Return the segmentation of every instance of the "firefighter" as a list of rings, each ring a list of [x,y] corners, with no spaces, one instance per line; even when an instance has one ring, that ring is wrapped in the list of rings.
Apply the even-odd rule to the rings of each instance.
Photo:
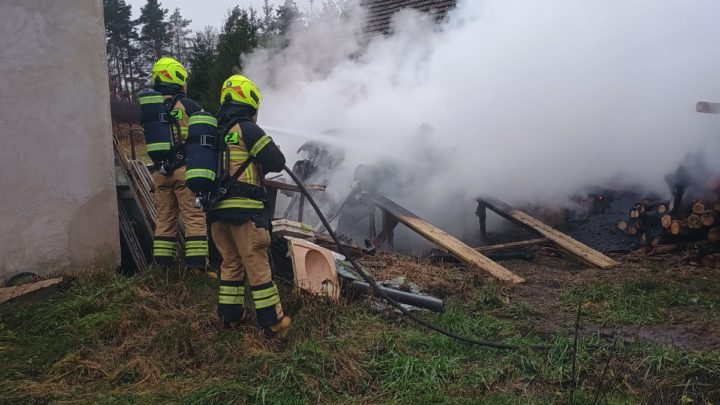
[[[184,142],[187,136],[189,115],[202,110],[198,103],[186,97],[187,70],[177,61],[168,57],[163,57],[153,65],[151,76],[153,90],[161,94],[167,111],[161,121],[169,124],[173,140],[168,160],[154,161],[156,171],[153,175],[154,189],[154,202],[157,212],[153,254],[155,263],[161,267],[170,267],[175,264],[178,229],[178,216],[183,220],[185,237],[185,262],[188,270],[205,272],[208,253],[208,244],[206,218],[202,209],[194,207],[194,195],[185,185],[185,147]],[[149,143],[148,148],[149,156],[155,146]],[[146,131],[155,129],[149,126],[143,129]]]
[[[263,183],[264,174],[282,171],[285,164],[285,157],[270,137],[256,123],[262,94],[252,81],[242,75],[233,75],[225,81],[220,94],[221,108],[217,115],[218,127],[229,152],[229,169],[226,174],[237,179],[223,185],[228,193],[207,212],[212,238],[222,257],[218,313],[225,328],[234,328],[244,319],[245,283],[249,284],[250,295],[254,305],[258,324],[265,334],[271,337],[287,330],[291,324],[291,319],[284,315],[277,287],[272,281],[268,253],[270,242],[270,220],[264,212],[265,193]]]

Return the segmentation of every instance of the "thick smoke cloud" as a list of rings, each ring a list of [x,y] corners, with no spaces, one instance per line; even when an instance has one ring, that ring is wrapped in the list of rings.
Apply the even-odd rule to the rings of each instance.
[[[698,114],[693,110],[697,100],[720,100],[720,54],[717,50],[717,23],[720,19],[720,2],[713,0],[543,0],[461,1],[446,23],[437,26],[426,16],[405,10],[394,17],[394,35],[367,40],[362,34],[363,13],[339,23],[316,24],[298,33],[284,51],[260,51],[253,54],[245,72],[260,84],[265,99],[259,118],[290,156],[307,138],[328,141],[346,148],[346,161],[329,186],[340,195],[349,189],[354,167],[360,163],[380,164],[391,169],[383,191],[409,208],[462,235],[475,229],[473,197],[487,193],[515,202],[540,200],[556,203],[585,185],[642,186],[650,191],[665,192],[663,176],[674,169],[686,152],[709,151],[716,164],[720,141],[720,116]]]

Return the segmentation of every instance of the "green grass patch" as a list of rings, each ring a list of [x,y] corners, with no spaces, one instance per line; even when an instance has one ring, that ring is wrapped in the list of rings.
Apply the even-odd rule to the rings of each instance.
[[[714,308],[714,303],[699,293],[690,291],[677,284],[667,283],[650,280],[644,280],[615,284],[605,281],[597,283],[584,287],[575,287],[566,291],[561,295],[560,299],[565,308],[574,311],[579,301],[582,301],[582,314],[592,320],[607,324],[623,324],[638,325],[669,321],[671,308],[683,306],[694,306],[700,308],[710,309]]]

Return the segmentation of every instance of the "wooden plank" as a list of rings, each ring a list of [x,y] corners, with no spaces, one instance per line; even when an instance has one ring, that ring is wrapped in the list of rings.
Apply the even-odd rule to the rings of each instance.
[[[531,246],[550,242],[550,240],[546,238],[539,238],[522,241],[513,242],[491,245],[481,246],[474,249],[482,253],[496,252],[497,251],[515,248]]]
[[[135,232],[123,201],[118,198],[118,207],[120,230],[120,234],[129,252],[136,270],[138,272],[142,272],[147,269],[148,265],[140,240]]]
[[[63,281],[62,277],[58,278],[55,278],[17,286],[0,288],[0,303],[3,303],[26,294],[43,289],[59,284]]]
[[[442,230],[431,224],[385,197],[381,196],[376,196],[371,199],[380,209],[394,217],[400,222],[404,224],[428,240],[447,250],[465,262],[474,265],[487,272],[499,279],[516,283],[524,282],[524,279],[516,275],[508,270]]]
[[[515,223],[538,232],[543,236],[556,244],[561,248],[576,256],[585,263],[604,269],[616,267],[620,264],[611,258],[597,251],[561,232],[543,223],[535,218],[524,212],[508,205],[501,201],[491,197],[483,197],[482,200],[486,206],[501,216]]]

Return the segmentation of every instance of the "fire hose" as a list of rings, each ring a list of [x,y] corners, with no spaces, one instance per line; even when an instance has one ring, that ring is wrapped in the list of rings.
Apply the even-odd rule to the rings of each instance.
[[[387,294],[377,283],[372,276],[367,273],[362,266],[357,263],[345,250],[330,224],[313,198],[302,182],[291,169],[286,166],[283,168],[297,185],[301,192],[311,205],[337,247],[340,253],[345,256],[347,260],[361,277],[378,296],[411,320],[423,326],[448,337],[469,344],[497,349],[514,350],[525,348],[540,350],[546,350],[551,348],[551,345],[533,344],[522,345],[518,344],[511,344],[500,342],[479,340],[457,334],[434,324],[415,315]]]

